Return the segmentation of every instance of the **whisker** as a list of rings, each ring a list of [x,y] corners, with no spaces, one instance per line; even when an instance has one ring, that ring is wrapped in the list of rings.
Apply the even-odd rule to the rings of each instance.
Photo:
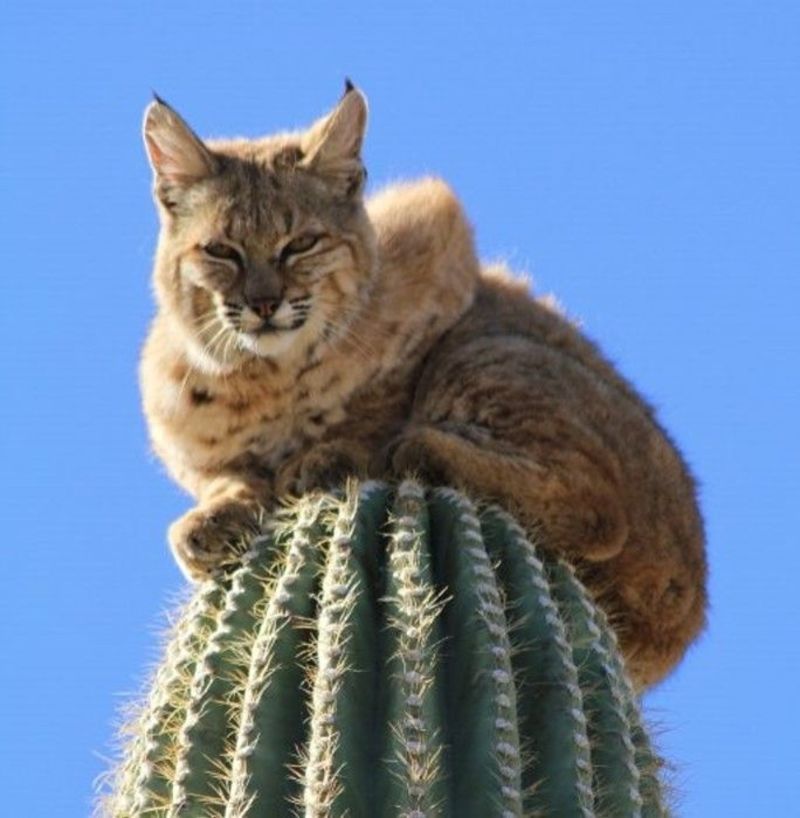
[[[322,305],[336,308],[338,315],[343,316],[351,323],[356,319],[363,316],[362,305],[353,306],[329,299],[320,296],[317,300]],[[369,332],[384,340],[388,340],[394,337],[395,331],[388,329],[375,321],[371,321],[369,325]]]
[[[211,338],[207,342],[210,347],[216,340],[216,339],[229,330],[229,325],[221,321],[220,320],[217,330]]]
[[[220,351],[219,356],[223,367],[227,366],[228,360],[228,355],[231,339],[231,334],[226,334],[226,335],[220,344]]]
[[[358,336],[352,332],[351,328],[347,325],[338,324],[326,319],[325,324],[326,329],[330,331],[331,337],[344,343],[349,343],[357,354],[360,355],[365,363],[371,362],[374,358],[372,351]]]
[[[194,319],[195,329],[199,332],[203,332],[217,320],[219,316],[215,310],[210,313],[207,313]]]
[[[355,346],[356,345],[364,351],[365,351],[367,359],[374,359],[374,348],[361,336],[357,332],[352,326],[347,326],[345,334],[346,338]]]
[[[197,328],[198,335],[203,335],[207,333],[211,328],[220,323],[219,316],[214,315],[214,317],[205,322],[202,326]]]
[[[205,346],[205,351],[212,357],[214,357],[224,341],[227,334],[230,330],[228,326],[223,325]]]
[[[181,400],[189,379],[192,372],[192,368],[188,367],[185,375],[182,380],[179,388],[177,397],[174,404],[172,414],[174,415],[178,410]]]
[[[240,340],[238,334],[235,332],[231,332],[229,336],[223,353],[224,359],[224,365],[227,366],[228,360],[228,354],[230,353],[232,358],[233,353],[241,348]]]

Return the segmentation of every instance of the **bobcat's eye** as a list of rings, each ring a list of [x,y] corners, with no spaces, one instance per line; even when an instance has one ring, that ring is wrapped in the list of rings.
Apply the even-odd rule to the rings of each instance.
[[[293,239],[284,246],[280,254],[281,261],[285,261],[289,256],[305,252],[311,249],[319,240],[322,237],[318,234],[308,233],[299,236]]]
[[[202,246],[202,250],[209,256],[214,259],[232,261],[239,267],[243,267],[243,261],[241,253],[237,249],[230,245],[222,242],[211,242]]]

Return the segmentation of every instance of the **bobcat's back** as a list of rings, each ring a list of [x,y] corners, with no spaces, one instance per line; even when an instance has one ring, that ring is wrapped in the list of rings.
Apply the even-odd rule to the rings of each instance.
[[[429,358],[416,393],[411,423],[417,442],[417,453],[409,444],[399,458],[411,467],[416,457],[422,469],[485,498],[502,502],[529,524],[543,527],[549,546],[569,555],[611,614],[617,618],[621,638],[637,678],[647,684],[664,676],[703,626],[706,606],[704,536],[692,477],[682,457],[656,419],[652,409],[584,336],[558,312],[530,297],[525,286],[500,267],[486,269],[473,307],[441,340]]]

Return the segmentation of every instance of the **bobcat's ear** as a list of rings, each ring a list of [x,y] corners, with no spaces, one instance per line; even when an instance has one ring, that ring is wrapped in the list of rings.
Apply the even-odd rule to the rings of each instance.
[[[304,156],[301,165],[317,172],[329,181],[339,193],[350,197],[361,191],[366,175],[360,155],[366,129],[367,117],[367,101],[363,94],[347,80],[343,97],[333,111],[315,123],[304,136],[302,146]]]
[[[156,96],[145,112],[143,131],[145,145],[149,160],[154,172],[156,196],[168,207],[176,204],[176,196],[184,189],[197,182],[214,174],[218,169],[218,163],[215,157],[173,108]]]

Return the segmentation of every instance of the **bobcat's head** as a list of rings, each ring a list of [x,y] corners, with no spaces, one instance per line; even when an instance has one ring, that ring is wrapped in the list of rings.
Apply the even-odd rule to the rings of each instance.
[[[210,372],[232,371],[249,357],[289,358],[318,341],[343,335],[369,288],[374,266],[374,235],[363,205],[362,193],[366,174],[360,156],[367,116],[365,97],[349,83],[339,105],[305,131],[253,139],[202,141],[173,109],[158,98],[146,110],[143,135],[154,176],[154,191],[161,219],[161,231],[155,271],[155,287],[159,303],[182,333],[195,363]]]

